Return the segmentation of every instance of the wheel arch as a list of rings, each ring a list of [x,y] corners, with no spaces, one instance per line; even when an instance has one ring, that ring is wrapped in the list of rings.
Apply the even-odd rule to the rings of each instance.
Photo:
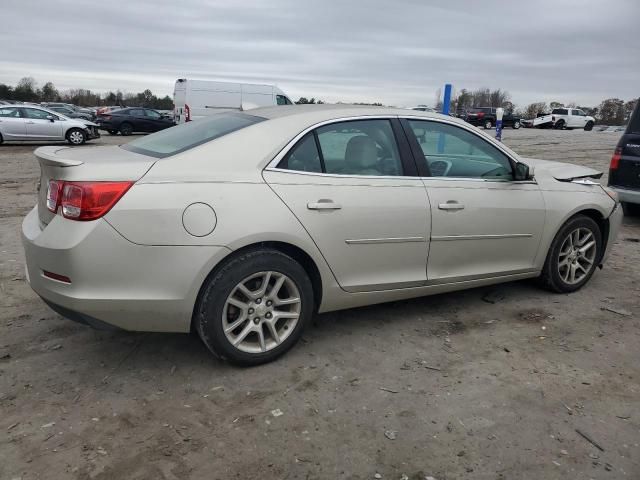
[[[583,215],[588,217],[595,221],[599,228],[601,233],[601,248],[599,253],[599,257],[596,265],[601,266],[601,262],[608,245],[610,226],[609,218],[604,216],[601,211],[591,208],[586,208],[575,213],[570,217],[563,224],[571,218],[579,215]]]
[[[314,312],[316,312],[321,304],[323,293],[322,276],[315,260],[304,250],[300,247],[289,242],[265,240],[247,244],[241,247],[231,251],[217,263],[207,275],[201,283],[193,307],[191,322],[191,332],[195,331],[193,321],[195,317],[197,308],[206,285],[211,278],[230,260],[249,251],[266,248],[278,251],[289,256],[298,262],[303,268],[311,280],[314,296]]]

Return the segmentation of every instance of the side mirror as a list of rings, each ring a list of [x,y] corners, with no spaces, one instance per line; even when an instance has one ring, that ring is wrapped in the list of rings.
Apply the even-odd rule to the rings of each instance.
[[[515,167],[515,172],[514,179],[517,181],[525,181],[534,179],[534,168],[527,165],[523,163],[517,163]]]
[[[51,115],[49,115],[45,118],[47,119],[51,122],[54,122],[54,117]]]

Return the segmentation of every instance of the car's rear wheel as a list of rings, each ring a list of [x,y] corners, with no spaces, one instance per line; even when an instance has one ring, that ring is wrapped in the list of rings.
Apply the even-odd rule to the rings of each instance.
[[[314,296],[311,282],[303,267],[292,258],[281,252],[269,249],[258,249],[243,253],[227,261],[206,282],[200,295],[194,318],[195,327],[206,346],[216,355],[233,363],[246,366],[262,364],[273,360],[291,348],[299,339],[314,310]]]
[[[128,136],[132,134],[133,132],[133,126],[129,123],[124,122],[120,126],[120,130],[119,128],[120,133],[124,136]]]
[[[493,126],[492,121],[490,120],[488,120],[484,122],[484,129],[491,129]]]
[[[86,143],[86,136],[85,132],[78,128],[72,128],[67,133],[66,138],[69,143],[73,145],[80,145]]]
[[[559,120],[554,124],[553,128],[555,129],[562,130],[565,128],[565,124],[564,120]]]
[[[550,290],[561,293],[566,293],[576,291],[589,281],[594,272],[601,255],[602,241],[600,228],[594,220],[584,215],[577,215],[568,220],[557,233],[550,247],[540,279],[543,286]]]
[[[515,121],[512,126],[514,130],[515,129],[519,129],[521,126],[521,125],[520,121]]]
[[[592,130],[594,126],[594,122],[588,121],[584,128],[585,131],[590,131]]]
[[[4,143],[3,142],[3,138],[1,134],[0,135],[0,144]]]

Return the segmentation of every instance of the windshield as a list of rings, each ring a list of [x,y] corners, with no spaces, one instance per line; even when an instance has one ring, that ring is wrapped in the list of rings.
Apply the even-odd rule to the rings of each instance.
[[[158,158],[164,158],[190,149],[202,144],[262,121],[267,120],[261,117],[236,112],[231,113],[222,113],[166,129],[158,132],[135,140],[120,147],[126,150]]]

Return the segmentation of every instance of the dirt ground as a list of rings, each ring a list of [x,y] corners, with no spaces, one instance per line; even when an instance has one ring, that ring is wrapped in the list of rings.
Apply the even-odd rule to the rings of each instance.
[[[21,219],[34,205],[38,169],[31,145],[0,145],[0,479],[428,479],[640,479],[640,298],[640,219],[627,217],[609,262],[582,291],[569,295],[549,294],[528,281],[321,315],[296,348],[275,363],[253,369],[237,369],[213,359],[197,338],[187,335],[98,332],[65,319],[50,311],[25,283],[20,232]],[[619,134],[602,132],[517,130],[506,129],[503,140],[522,155],[573,162],[606,169]],[[121,143],[124,138],[107,136],[91,144]]]

